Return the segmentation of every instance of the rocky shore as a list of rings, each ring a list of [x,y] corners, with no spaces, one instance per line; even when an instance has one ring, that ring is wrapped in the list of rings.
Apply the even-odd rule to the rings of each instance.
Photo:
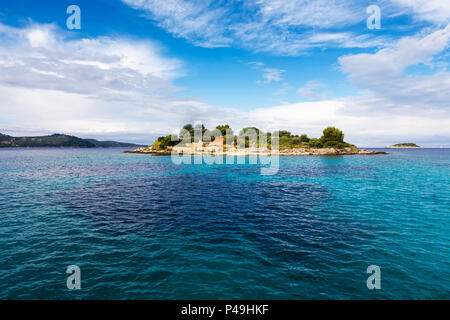
[[[280,150],[279,155],[282,156],[302,156],[306,155],[325,156],[351,155],[370,155],[389,154],[382,151],[375,151],[362,149],[348,148],[337,149],[333,148],[300,148],[298,149],[294,149]]]
[[[122,153],[129,154],[148,154],[158,156],[169,156],[171,155],[171,151],[155,151],[148,149],[149,150],[144,150],[136,149],[138,150],[133,150],[125,151]]]
[[[385,152],[351,148],[344,148],[340,149],[330,148],[295,148],[293,149],[286,149],[273,152],[269,151],[253,150],[245,149],[247,150],[237,149],[231,150],[224,152],[197,152],[191,151],[177,152],[178,154],[191,155],[204,155],[227,156],[268,156],[272,155],[287,156],[331,156],[354,155],[372,155],[389,154]],[[140,148],[132,151],[124,151],[124,153],[135,154],[149,154],[155,156],[170,156],[173,152],[170,150],[153,150],[150,148]]]

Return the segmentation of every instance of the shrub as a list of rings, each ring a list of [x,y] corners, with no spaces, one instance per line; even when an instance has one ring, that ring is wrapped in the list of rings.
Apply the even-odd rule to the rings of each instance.
[[[330,141],[329,142],[325,142],[323,145],[324,148],[334,148],[341,149],[346,147],[350,147],[353,145],[344,142]]]
[[[309,141],[309,146],[313,148],[322,148],[323,146],[323,142],[320,140],[322,139],[312,138]]]
[[[300,141],[302,142],[306,142],[306,143],[310,141],[310,139],[306,134],[302,134],[300,137]]]
[[[168,148],[169,147],[177,145],[179,142],[178,137],[177,139],[176,135],[173,135],[173,139],[171,134],[167,136],[160,137],[153,143],[152,148],[159,150],[164,150]]]

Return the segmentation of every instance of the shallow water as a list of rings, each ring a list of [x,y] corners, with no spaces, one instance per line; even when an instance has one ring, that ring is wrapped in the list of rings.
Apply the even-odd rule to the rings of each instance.
[[[279,174],[272,176],[261,176],[259,165],[173,165],[170,158],[121,153],[119,149],[2,149],[0,156],[0,299],[101,299],[177,299],[335,299],[450,299],[450,149],[422,149],[390,150],[391,155],[330,157],[281,157]],[[66,267],[73,264],[80,266],[82,275],[82,290],[69,291],[66,286]],[[367,290],[368,265],[378,265],[381,269],[381,290]]]

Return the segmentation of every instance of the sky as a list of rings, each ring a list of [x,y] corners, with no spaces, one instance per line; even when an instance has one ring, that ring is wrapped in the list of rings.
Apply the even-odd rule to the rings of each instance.
[[[17,136],[62,133],[82,137],[150,144],[157,136],[175,133],[186,123],[204,123],[209,129],[221,124],[228,124],[237,131],[245,126],[254,126],[267,131],[288,130],[296,134],[306,133],[311,137],[319,137],[326,126],[336,126],[345,132],[345,140],[361,147],[381,147],[402,142],[414,142],[426,147],[450,147],[450,4],[448,0],[245,0],[224,1],[146,0],[1,0],[0,8],[0,133]],[[67,9],[71,4],[80,7],[81,28],[69,30],[67,26]],[[380,10],[380,29],[369,28],[367,21],[372,14],[366,8],[375,4]]]

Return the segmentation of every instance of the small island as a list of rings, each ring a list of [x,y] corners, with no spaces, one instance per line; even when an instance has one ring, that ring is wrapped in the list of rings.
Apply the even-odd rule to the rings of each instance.
[[[407,143],[403,143],[395,144],[391,146],[387,147],[390,148],[421,148],[421,147],[414,143],[409,142]]]
[[[130,151],[124,153],[132,153],[158,155],[164,156],[173,154],[196,155],[239,156],[268,156],[272,155],[287,156],[296,156],[315,155],[326,156],[349,155],[365,155],[388,154],[384,152],[359,149],[354,145],[344,141],[344,132],[334,127],[327,127],[320,138],[310,138],[305,134],[297,135],[285,130],[272,132],[264,132],[255,127],[248,127],[241,130],[236,136],[229,125],[220,125],[212,130],[208,130],[202,125],[195,127],[188,123],[181,129],[179,134],[159,137],[151,146]],[[279,139],[272,139],[278,135]],[[278,144],[278,147],[273,144]]]

